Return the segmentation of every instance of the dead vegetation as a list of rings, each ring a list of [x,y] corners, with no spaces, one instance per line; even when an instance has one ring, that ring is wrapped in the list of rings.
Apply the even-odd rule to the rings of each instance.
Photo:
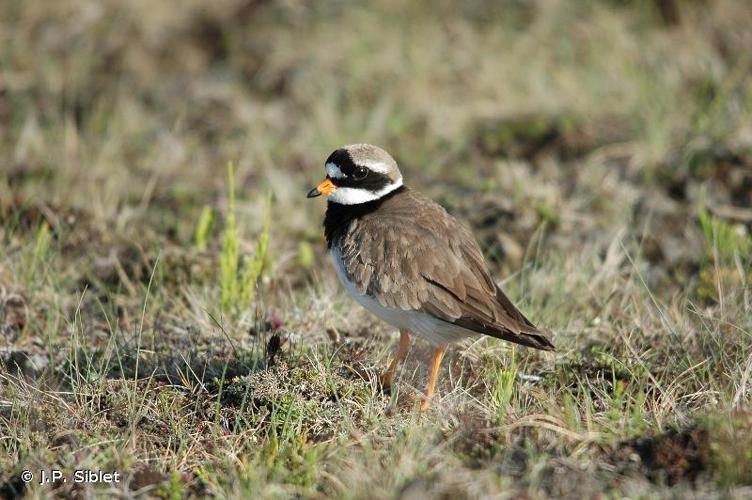
[[[235,0],[217,3],[185,2],[179,11],[161,2],[10,2],[1,25],[0,121],[0,406],[0,496],[314,497],[387,498],[747,496],[752,488],[752,281],[752,83],[750,67],[752,11],[742,2],[502,2],[499,8],[475,2],[375,6]],[[392,390],[380,387],[378,377],[396,337],[341,293],[319,233],[323,207],[304,200],[305,188],[320,177],[321,160],[336,146],[357,140],[378,143],[394,153],[409,181],[471,224],[503,286],[529,316],[556,332],[557,355],[545,355],[482,338],[454,348],[448,353],[434,410],[422,418],[413,411],[425,376],[418,361],[427,347],[416,343]],[[28,484],[19,481],[21,470],[120,470],[124,480],[117,485]],[[225,174],[228,161],[236,164],[234,200]]]

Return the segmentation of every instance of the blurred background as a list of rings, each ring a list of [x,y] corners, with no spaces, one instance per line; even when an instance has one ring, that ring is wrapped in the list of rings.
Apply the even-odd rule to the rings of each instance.
[[[499,343],[481,343],[447,364],[466,368],[446,412],[482,401],[483,413],[458,420],[482,427],[502,415],[552,414],[567,406],[588,403],[555,423],[577,437],[595,428],[609,445],[670,424],[687,427],[696,413],[749,406],[752,235],[752,2],[741,0],[531,0],[469,1],[135,0],[0,1],[0,365],[79,399],[48,399],[44,421],[77,417],[69,428],[90,430],[90,422],[101,422],[103,443],[133,439],[115,423],[140,421],[88,403],[88,394],[141,394],[146,383],[136,377],[158,373],[183,398],[200,394],[209,409],[219,396],[175,377],[175,367],[243,375],[265,358],[258,332],[284,330],[297,334],[306,373],[319,373],[308,357],[319,343],[348,336],[366,347],[342,349],[347,367],[386,360],[386,344],[372,339],[391,330],[354,308],[339,288],[322,237],[323,201],[305,199],[305,192],[322,179],[324,158],[345,143],[367,142],[383,146],[397,159],[408,185],[426,193],[472,226],[496,276],[530,318],[556,331],[557,362],[520,353],[520,363],[543,382],[513,409],[494,410],[486,384],[510,365],[510,353]],[[152,459],[158,475],[221,462],[238,450],[257,453],[242,435],[265,428],[257,422],[231,427],[248,413],[231,406],[204,414],[186,412],[185,428],[197,439],[211,439],[203,429],[212,422],[221,439],[206,446],[206,455],[171,449],[173,408],[144,408],[163,427],[143,428],[151,441],[133,444],[131,461]],[[23,434],[26,423],[39,421],[35,390],[1,379],[0,430],[19,434],[1,470],[14,468],[22,456],[45,463],[51,438]],[[585,468],[559,466],[586,448],[594,463],[633,464],[632,458],[613,458],[585,438],[568,448],[539,433],[528,452],[561,474],[564,493],[594,480]],[[328,493],[345,491],[370,473],[374,484],[391,472],[380,458],[349,483],[315,471]],[[729,483],[748,482],[751,459],[735,456],[738,439],[752,439],[749,418],[743,433],[722,435],[738,474]],[[403,423],[377,398],[379,421],[398,429]],[[282,474],[290,459],[268,476],[268,482],[316,482]],[[625,400],[650,409],[632,428]],[[350,433],[340,414],[321,425],[309,427]],[[300,390],[300,383],[280,375],[284,398]],[[69,369],[80,352],[94,359],[86,368]],[[494,459],[479,455],[467,479]],[[608,385],[623,374],[628,397]],[[10,400],[28,402],[15,413],[2,413]],[[377,428],[388,449],[396,432]],[[538,476],[533,458],[518,474]],[[367,432],[359,408],[351,426]],[[510,427],[498,435],[512,443],[517,431]],[[229,164],[234,165],[234,193],[227,176]],[[254,401],[278,401],[276,392]],[[367,383],[348,375],[357,388]],[[655,391],[656,380],[671,390]]]
[[[544,218],[563,231],[594,234],[591,225],[611,226],[628,221],[641,206],[636,198],[655,201],[655,189],[666,199],[659,212],[682,203],[694,211],[702,185],[714,206],[752,206],[751,111],[752,7],[746,2],[715,0],[632,0],[457,2],[377,2],[225,0],[210,2],[98,1],[30,2],[7,0],[2,4],[0,73],[0,192],[5,206],[31,200],[86,213],[100,223],[125,229],[136,222],[180,239],[189,238],[202,206],[222,204],[227,161],[235,162],[243,201],[260,212],[262,193],[272,189],[281,216],[275,219],[275,231],[299,239],[318,235],[320,207],[301,196],[321,175],[323,158],[343,143],[366,142],[382,145],[396,157],[409,183],[475,220],[476,227],[506,217],[520,232],[522,245]],[[485,241],[492,251],[503,252],[504,242]],[[749,229],[749,212],[733,212]],[[521,254],[512,237],[506,254]],[[278,250],[296,251],[277,238]],[[673,255],[684,248],[658,249]]]
[[[98,1],[30,2],[7,0],[2,3],[0,74],[0,191],[3,199],[37,197],[53,205],[68,206],[123,226],[135,219],[158,217],[159,230],[190,231],[180,223],[194,218],[170,209],[172,203],[188,211],[212,202],[224,190],[226,162],[236,163],[243,198],[250,201],[270,188],[287,215],[276,222],[304,232],[320,208],[300,196],[319,176],[327,153],[344,143],[372,142],[392,152],[406,173],[407,182],[453,204],[475,203],[483,190],[514,202],[511,211],[531,201],[560,218],[578,212],[614,210],[623,213],[632,198],[607,192],[626,177],[633,186],[656,186],[672,200],[686,201],[700,184],[708,184],[715,203],[750,207],[750,69],[752,9],[747,2],[716,0],[623,0],[459,2],[377,2],[226,0],[212,2]],[[584,184],[590,184],[591,193],[572,193]],[[531,183],[521,190],[512,188],[516,182]],[[577,207],[570,204],[575,194],[582,194]]]

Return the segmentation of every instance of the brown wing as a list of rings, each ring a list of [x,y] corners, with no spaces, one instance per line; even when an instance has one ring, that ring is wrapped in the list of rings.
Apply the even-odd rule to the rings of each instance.
[[[437,204],[410,191],[406,191],[384,203],[376,213],[366,215],[353,223],[340,242],[343,262],[348,279],[359,287],[361,292],[375,296],[382,306],[425,312],[443,320],[477,332],[539,349],[553,350],[548,334],[536,328],[511,302],[495,284],[489,275],[481,250],[469,230]]]

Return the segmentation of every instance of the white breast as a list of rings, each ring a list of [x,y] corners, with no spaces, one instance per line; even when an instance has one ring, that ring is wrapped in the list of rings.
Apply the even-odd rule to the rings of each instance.
[[[424,312],[414,311],[408,311],[397,308],[384,307],[374,298],[366,294],[361,294],[357,286],[348,280],[344,268],[339,249],[333,245],[330,253],[339,278],[348,294],[367,310],[389,324],[397,328],[405,329],[430,341],[438,344],[456,341],[474,335],[478,335],[477,333],[442,320]]]

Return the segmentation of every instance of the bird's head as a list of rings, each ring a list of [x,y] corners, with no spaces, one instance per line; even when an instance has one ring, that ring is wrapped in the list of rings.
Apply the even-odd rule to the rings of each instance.
[[[354,205],[377,200],[399,188],[403,185],[402,176],[395,160],[384,150],[376,146],[365,144],[351,144],[336,150],[328,157],[325,163],[326,177],[319,185],[308,192],[307,197],[311,198],[323,195],[328,196],[328,201],[345,205]]]

